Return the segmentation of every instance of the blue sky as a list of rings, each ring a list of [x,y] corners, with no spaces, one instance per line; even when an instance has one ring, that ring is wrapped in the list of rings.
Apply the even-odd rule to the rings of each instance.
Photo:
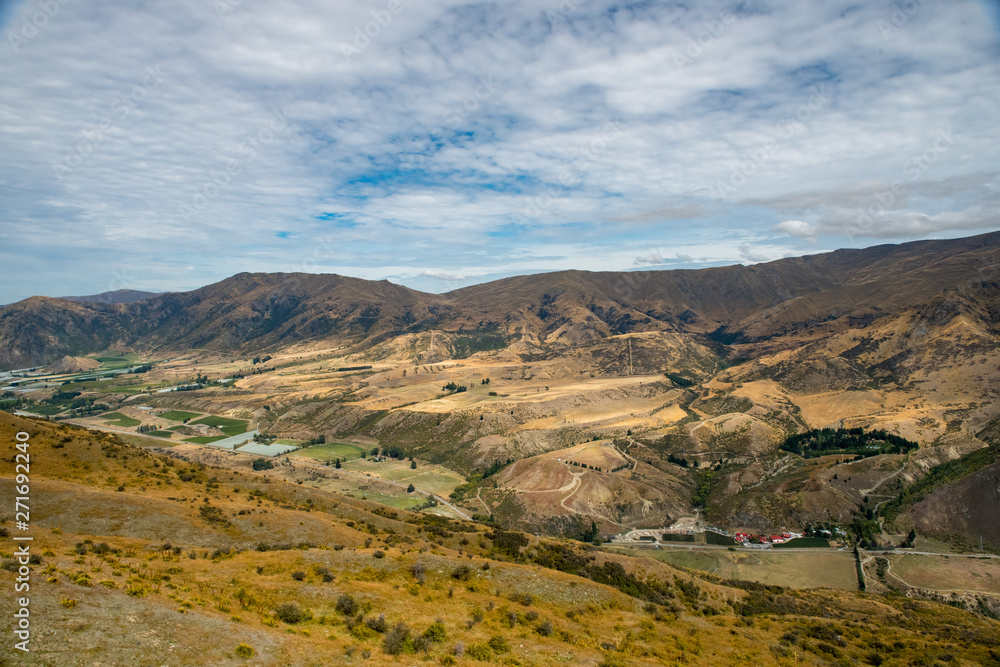
[[[125,288],[160,291],[192,289],[246,270],[327,272],[396,282],[435,293],[504,276],[561,269],[624,270],[752,263],[838,248],[975,234],[1000,228],[1000,14],[997,1],[819,2],[623,2],[578,0],[476,3],[441,0],[187,0],[91,3],[80,0],[0,2],[0,225],[0,304],[35,295],[76,295]]]

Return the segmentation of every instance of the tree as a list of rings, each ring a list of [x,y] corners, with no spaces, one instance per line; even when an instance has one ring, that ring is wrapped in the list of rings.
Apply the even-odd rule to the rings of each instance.
[[[411,493],[415,491],[415,487],[412,483],[408,485],[407,492],[410,493]]]
[[[335,468],[337,469],[341,469],[342,466],[339,458],[337,458],[335,462]]]
[[[411,461],[410,469],[416,469],[417,467],[417,465],[415,461]]]

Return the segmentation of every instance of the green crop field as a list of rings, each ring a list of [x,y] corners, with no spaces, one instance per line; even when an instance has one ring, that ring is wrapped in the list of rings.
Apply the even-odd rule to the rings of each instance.
[[[34,406],[23,408],[27,411],[38,415],[49,416],[55,415],[67,409],[66,406],[58,405],[42,405],[38,406]]]
[[[170,431],[159,430],[148,433],[148,435],[157,437],[168,438],[172,437],[173,433]]]
[[[232,436],[239,435],[247,431],[248,421],[215,416],[209,416],[190,423],[195,424],[201,424],[220,428],[227,436]]]
[[[177,426],[172,426],[167,429],[167,430],[172,431],[176,431],[185,428],[185,425],[175,425]]]
[[[326,444],[315,445],[295,452],[296,456],[302,456],[322,461],[334,460],[338,458],[342,461],[346,461],[360,458],[361,454],[365,452],[365,449],[357,445],[342,443],[330,443]]]
[[[772,547],[776,549],[789,548],[830,548],[829,542],[826,538],[808,537],[803,537],[794,539],[782,544],[777,544]]]
[[[199,436],[185,439],[184,442],[189,442],[197,444],[208,444],[220,440],[225,439],[226,436]]]
[[[157,415],[157,416],[164,419],[181,422],[187,419],[193,419],[202,416],[201,413],[197,413],[173,410]]]
[[[101,416],[101,419],[106,420],[108,424],[124,427],[131,427],[138,426],[141,422],[140,420],[134,419],[117,412],[113,412],[111,413],[107,413]]]

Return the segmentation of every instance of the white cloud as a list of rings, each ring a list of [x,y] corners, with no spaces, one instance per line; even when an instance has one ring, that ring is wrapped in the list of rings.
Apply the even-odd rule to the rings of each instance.
[[[928,3],[887,38],[877,27],[886,7],[846,3],[666,3],[578,2],[551,21],[544,13],[567,5],[553,0],[483,5],[455,0],[408,1],[384,26],[367,25],[387,5],[350,0],[229,4],[223,16],[203,0],[179,0],[169,5],[140,0],[125,4],[69,3],[15,53],[8,37],[36,5],[23,2],[0,33],[0,258],[15,279],[0,284],[0,303],[30,295],[99,291],[126,267],[135,288],[186,289],[244,270],[317,270],[431,285],[440,266],[457,281],[558,268],[618,269],[683,261],[750,261],[871,238],[904,239],[996,227],[995,148],[999,143],[1000,69],[995,32],[977,2]],[[682,68],[675,61],[725,10],[734,15]],[[912,178],[912,158],[925,155],[945,127],[955,138]],[[906,188],[861,226],[857,216],[897,181]],[[367,27],[374,37],[348,60],[341,48]],[[739,191],[720,200],[717,185],[741,176]],[[811,88],[823,84],[830,100],[810,109]],[[288,128],[272,130],[276,110],[284,110]],[[764,248],[768,230],[787,236]],[[162,73],[162,81],[149,81],[149,68]]]

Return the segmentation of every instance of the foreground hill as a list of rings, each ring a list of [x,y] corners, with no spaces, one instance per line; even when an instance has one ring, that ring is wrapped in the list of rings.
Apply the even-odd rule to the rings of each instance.
[[[77,665],[106,664],[275,665],[350,664],[413,665],[417,660],[444,664],[579,665],[742,664],[1000,665],[1000,622],[954,606],[900,597],[822,590],[802,591],[735,582],[684,572],[652,560],[611,554],[575,543],[536,538],[444,518],[391,510],[371,503],[286,482],[268,473],[214,469],[123,444],[116,437],[0,414],[0,441],[12,444],[16,432],[27,433],[31,460],[31,653],[3,652],[15,664]],[[0,466],[0,486],[5,497],[13,497],[14,449]],[[5,589],[13,590],[17,564],[6,551],[0,575]],[[19,532],[9,518],[2,525],[5,535]],[[2,625],[9,638],[13,619],[5,613]]]

